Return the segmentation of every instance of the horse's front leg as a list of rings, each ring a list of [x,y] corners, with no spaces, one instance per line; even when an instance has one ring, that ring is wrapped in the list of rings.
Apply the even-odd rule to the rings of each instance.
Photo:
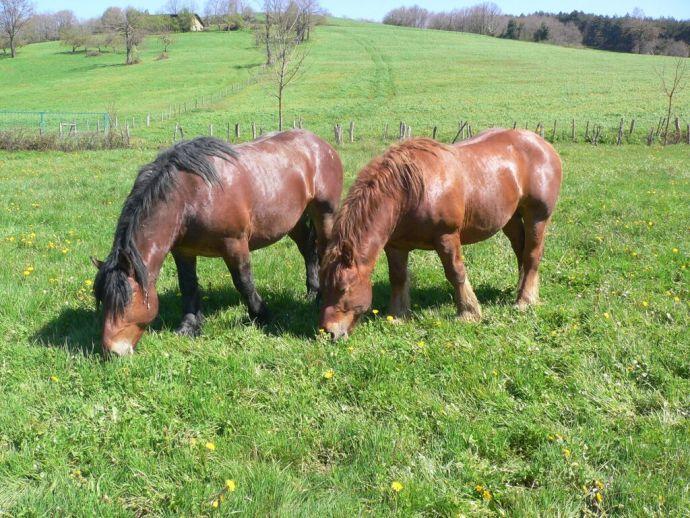
[[[195,337],[201,333],[201,328],[203,317],[201,310],[201,297],[196,270],[197,262],[196,256],[188,256],[174,251],[172,252],[176,265],[180,289],[182,296],[183,317],[179,327],[177,328],[176,332],[181,335]]]
[[[475,294],[467,277],[464,262],[462,255],[460,237],[457,233],[440,235],[436,241],[436,250],[442,262],[447,279],[453,285],[455,292],[455,298],[458,317],[463,320],[473,322],[478,322],[481,318],[481,309]]]
[[[235,239],[231,239],[226,241],[224,260],[231,274],[235,286],[248,308],[251,319],[263,324],[267,323],[270,319],[270,315],[267,307],[255,287],[251,265],[250,253],[248,243],[246,239],[239,240]]]
[[[408,317],[411,311],[410,306],[408,263],[409,251],[386,247],[385,251],[388,263],[389,271],[389,277],[391,285],[391,297],[388,312],[391,315],[397,317]]]

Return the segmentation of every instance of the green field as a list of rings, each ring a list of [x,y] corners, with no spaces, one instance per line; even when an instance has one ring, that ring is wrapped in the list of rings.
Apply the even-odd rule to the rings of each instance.
[[[103,362],[98,354],[99,322],[90,292],[94,271],[87,257],[107,254],[120,207],[137,171],[171,136],[175,119],[148,129],[135,126],[135,149],[84,153],[0,153],[0,390],[0,516],[71,515],[336,515],[685,516],[690,505],[690,240],[689,146],[598,146],[557,142],[564,164],[563,192],[547,240],[542,272],[542,304],[523,315],[511,306],[518,273],[509,243],[502,235],[465,250],[468,271],[485,313],[480,325],[455,322],[451,291],[435,253],[415,252],[411,257],[413,317],[398,326],[384,318],[389,289],[384,260],[375,271],[375,309],[347,342],[333,344],[316,337],[317,312],[305,296],[301,256],[288,239],[253,255],[257,285],[276,317],[265,330],[251,324],[221,260],[200,261],[207,319],[201,339],[181,339],[172,332],[179,318],[180,303],[172,261],[166,264],[159,283],[161,314],[131,359]],[[307,127],[330,139],[333,123],[357,120],[358,141],[340,147],[349,184],[360,167],[387,145],[379,137],[384,124],[405,120],[421,135],[439,124],[442,138],[451,139],[459,119],[469,119],[478,127],[522,121],[585,119],[616,122],[623,116],[653,123],[664,109],[652,65],[664,59],[510,42],[476,36],[339,22],[317,30],[305,75],[288,94],[289,119],[302,115]],[[262,61],[248,33],[182,35],[167,61],[156,61],[156,42],[151,40],[138,67],[117,67],[122,55],[86,58],[49,43],[23,48],[17,60],[0,59],[0,107],[21,110],[117,110],[124,118],[154,112],[246,79]],[[269,84],[264,80],[203,109],[182,115],[179,121],[191,136],[235,122],[275,127]],[[229,478],[237,484],[216,510],[212,505]],[[678,105],[687,113],[690,90]]]

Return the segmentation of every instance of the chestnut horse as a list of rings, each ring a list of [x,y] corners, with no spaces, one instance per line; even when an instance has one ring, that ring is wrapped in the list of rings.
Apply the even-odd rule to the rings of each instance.
[[[517,258],[519,273],[517,304],[521,309],[536,302],[538,297],[538,268],[544,248],[544,235],[558,197],[562,175],[561,160],[550,144],[532,132],[495,129],[453,146],[444,145],[428,139],[415,139],[396,145],[367,165],[357,178],[335,219],[332,238],[322,264],[322,294],[321,327],[334,338],[348,336],[360,315],[370,307],[372,298],[371,274],[379,254],[384,249],[387,257],[392,291],[389,312],[392,316],[403,316],[410,312],[409,287],[407,267],[409,251],[413,249],[435,250],[439,255],[449,282],[453,285],[458,315],[462,320],[475,321],[481,319],[481,309],[466,274],[461,246],[485,240],[502,229],[509,239]]]
[[[130,355],[147,326],[158,314],[158,298],[154,287],[167,252],[172,252],[176,264],[183,303],[183,317],[178,333],[194,336],[199,333],[202,320],[201,299],[196,272],[197,256],[222,257],[253,319],[265,321],[268,315],[266,305],[255,289],[250,260],[250,251],[270,245],[288,234],[296,243],[306,263],[308,294],[315,297],[319,289],[319,258],[323,255],[342,192],[343,172],[339,156],[330,145],[309,132],[296,130],[266,136],[252,142],[232,148],[219,140],[206,137],[176,144],[141,169],[121,212],[111,252],[104,262],[94,261],[98,268],[94,286],[95,299],[104,309],[102,344],[104,354]]]

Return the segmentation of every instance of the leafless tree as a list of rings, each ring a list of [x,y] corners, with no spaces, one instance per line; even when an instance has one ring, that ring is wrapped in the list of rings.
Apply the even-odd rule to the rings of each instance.
[[[123,43],[126,51],[126,64],[129,65],[136,63],[136,51],[137,47],[142,41],[144,36],[143,21],[143,17],[142,13],[131,7],[124,10],[116,7],[111,7],[106,10],[102,17],[102,23],[104,28],[119,36]]]
[[[304,36],[299,33],[300,20],[303,20],[303,14],[300,3],[289,0],[265,0],[264,5],[265,20],[263,26],[257,29],[257,39],[261,39],[266,48],[267,60],[267,65],[273,73],[276,99],[278,104],[278,121],[279,131],[283,130],[284,93],[288,86],[294,82],[301,72],[306,56],[306,52],[300,44]]]
[[[9,44],[12,59],[16,57],[17,40],[18,36],[33,14],[34,10],[33,5],[29,0],[0,0],[0,32],[6,34]]]
[[[667,112],[664,135],[664,145],[668,144],[669,127],[672,113],[674,96],[684,90],[687,85],[688,65],[688,58],[678,57],[674,61],[669,74],[665,65],[662,69],[654,69],[660,80],[663,91],[668,98]]]

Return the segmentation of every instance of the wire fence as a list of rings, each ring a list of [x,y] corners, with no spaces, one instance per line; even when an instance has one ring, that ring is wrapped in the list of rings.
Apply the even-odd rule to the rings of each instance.
[[[34,132],[41,134],[56,133],[62,136],[76,135],[87,133],[108,133],[111,127],[111,119],[109,113],[97,112],[78,112],[20,111],[0,111],[0,131],[14,131],[18,130]]]

